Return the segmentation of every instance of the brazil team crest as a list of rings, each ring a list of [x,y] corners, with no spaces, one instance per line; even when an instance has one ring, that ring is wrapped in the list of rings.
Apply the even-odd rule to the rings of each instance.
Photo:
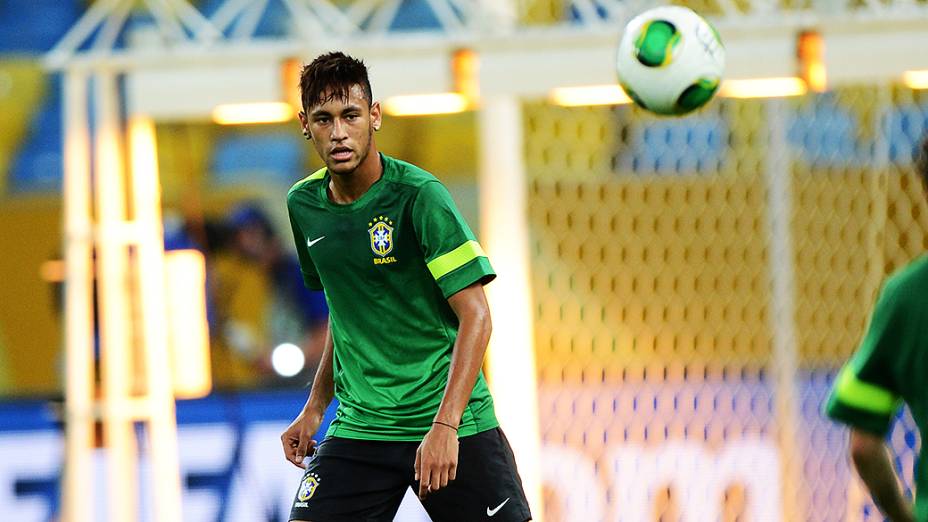
[[[297,497],[299,501],[304,502],[308,501],[314,494],[321,480],[315,473],[309,473],[304,478],[300,486]]]
[[[383,257],[390,253],[393,249],[394,244],[393,237],[393,222],[389,218],[382,216],[378,216],[369,222],[369,231],[371,250],[378,256]]]

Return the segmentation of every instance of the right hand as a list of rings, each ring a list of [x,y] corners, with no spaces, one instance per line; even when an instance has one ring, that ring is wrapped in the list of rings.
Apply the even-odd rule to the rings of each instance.
[[[306,465],[302,462],[306,456],[310,456],[314,453],[317,441],[311,439],[318,429],[322,420],[322,415],[318,414],[311,414],[303,411],[290,425],[281,436],[284,453],[286,459],[301,469],[306,469]]]

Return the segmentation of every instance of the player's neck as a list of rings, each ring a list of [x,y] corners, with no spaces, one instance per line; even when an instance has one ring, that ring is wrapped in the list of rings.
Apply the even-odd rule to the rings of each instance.
[[[371,143],[369,152],[366,157],[355,170],[342,174],[333,174],[328,189],[330,199],[334,202],[340,204],[350,204],[362,197],[372,185],[380,179],[383,173],[383,167],[379,153],[375,144]]]

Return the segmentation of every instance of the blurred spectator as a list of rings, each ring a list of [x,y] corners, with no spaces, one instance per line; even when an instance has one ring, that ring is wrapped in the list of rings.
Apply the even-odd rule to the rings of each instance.
[[[226,244],[216,265],[218,321],[216,334],[221,338],[219,343],[238,361],[227,361],[231,366],[214,365],[214,374],[218,385],[244,385],[285,384],[291,380],[277,374],[270,363],[275,348],[285,344],[298,345],[305,357],[305,368],[290,379],[303,384],[313,374],[321,356],[328,313],[323,292],[308,291],[304,286],[296,256],[284,248],[270,219],[257,203],[247,202],[234,207],[225,222]]]

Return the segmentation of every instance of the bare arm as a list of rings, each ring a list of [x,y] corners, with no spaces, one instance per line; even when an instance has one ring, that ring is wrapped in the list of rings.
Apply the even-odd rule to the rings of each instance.
[[[489,308],[482,285],[476,282],[451,296],[448,301],[459,320],[459,328],[451,359],[448,380],[440,407],[433,420],[458,426],[464,410],[470,399],[479,372],[482,366],[492,328]]]
[[[887,515],[890,520],[897,522],[914,522],[914,516],[911,505],[905,498],[895,473],[888,450],[882,438],[867,432],[852,428],[850,434],[850,452],[854,465],[878,507]]]
[[[285,457],[300,468],[304,467],[302,462],[306,455],[311,455],[317,442],[311,439],[318,429],[322,421],[326,409],[333,399],[334,393],[333,365],[332,361],[334,345],[331,333],[331,325],[326,328],[324,348],[308,399],[299,415],[281,436]]]
[[[417,451],[415,466],[415,478],[420,481],[418,496],[423,499],[426,494],[447,486],[448,482],[455,479],[458,457],[457,429],[464,410],[469,401],[483,361],[492,328],[488,304],[481,283],[475,283],[451,296],[448,301],[459,320],[458,334],[453,348],[448,379],[441,404],[434,418],[434,423]]]

